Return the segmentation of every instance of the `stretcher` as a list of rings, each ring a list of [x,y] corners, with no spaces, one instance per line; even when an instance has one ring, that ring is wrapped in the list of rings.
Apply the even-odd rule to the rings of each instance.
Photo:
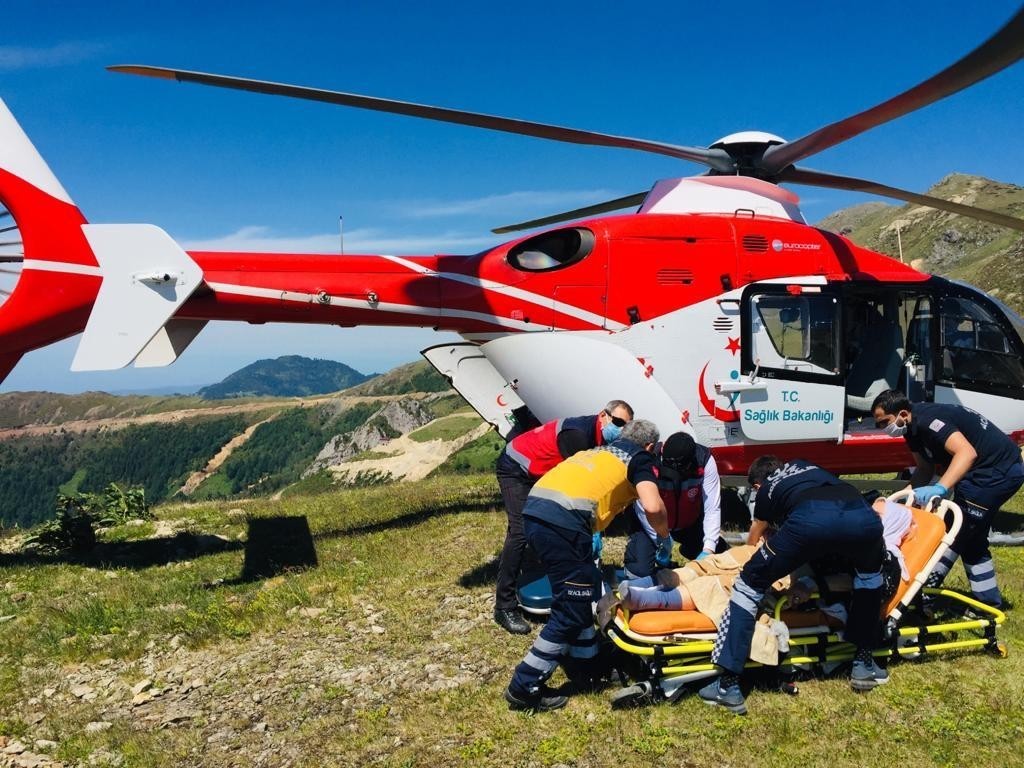
[[[928,653],[977,649],[1005,657],[1008,649],[995,633],[1006,617],[1001,611],[948,588],[925,588],[925,581],[955,537],[962,524],[962,512],[956,504],[945,499],[933,507],[912,509],[915,525],[901,547],[910,577],[901,581],[894,595],[883,608],[884,626],[882,643],[875,651],[876,658],[916,658]],[[699,612],[657,610],[630,612],[620,606],[612,620],[602,630],[626,656],[624,686],[611,697],[616,708],[679,698],[693,683],[719,674],[710,659],[717,633],[712,621]],[[771,615],[789,629],[789,650],[780,654],[776,680],[782,690],[796,691],[791,681],[802,671],[828,673],[854,656],[854,646],[841,640],[841,623],[820,610],[791,610],[784,595],[776,600]],[[747,668],[763,667],[758,662],[748,661]]]

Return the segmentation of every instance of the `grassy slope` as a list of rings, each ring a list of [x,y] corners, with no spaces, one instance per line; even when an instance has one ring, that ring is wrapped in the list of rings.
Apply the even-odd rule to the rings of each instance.
[[[899,251],[896,222],[900,221],[899,228],[905,260],[926,271],[969,282],[997,296],[1019,313],[1024,311],[1024,294],[1020,282],[1021,269],[1024,265],[1024,245],[1020,233],[980,221],[911,205],[883,205],[871,203],[838,211],[819,222],[818,226],[833,231],[844,231],[856,243],[897,257]],[[953,173],[928,190],[927,194],[1021,217],[1024,213],[1024,188],[978,177]]]
[[[243,562],[242,549],[144,568],[94,569],[73,565],[14,565],[0,561],[0,616],[17,616],[0,627],[0,733],[59,741],[58,755],[73,763],[102,748],[123,756],[127,766],[231,765],[290,761],[294,765],[525,765],[648,766],[652,764],[743,766],[758,763],[807,767],[861,765],[883,756],[888,764],[1003,766],[1015,760],[1024,731],[1024,623],[1024,552],[1019,548],[996,550],[1002,585],[1016,605],[1001,635],[1012,645],[1008,660],[975,653],[896,665],[891,684],[866,696],[854,695],[842,679],[803,682],[799,697],[754,692],[745,720],[692,700],[625,712],[610,712],[607,692],[575,697],[562,712],[533,717],[507,711],[500,692],[531,639],[503,634],[490,621],[493,563],[504,534],[504,521],[492,476],[462,477],[245,504],[249,516],[305,516],[313,533],[319,568],[236,584]],[[189,694],[186,724],[162,729],[160,717],[124,703],[127,688],[146,676],[165,687],[177,668],[207,681]],[[160,520],[195,531],[237,537],[245,533],[244,514],[211,504],[160,508]],[[70,696],[68,677],[90,671],[105,679],[101,699],[86,701]],[[318,619],[300,619],[288,610],[303,606],[327,609]],[[234,711],[257,706],[268,732],[253,732],[254,718]],[[87,734],[83,725],[99,719],[114,723],[108,731]],[[1024,521],[1024,497],[1011,504],[1013,522]],[[950,585],[963,587],[963,573],[958,566]],[[39,725],[28,725],[34,711],[46,715]]]

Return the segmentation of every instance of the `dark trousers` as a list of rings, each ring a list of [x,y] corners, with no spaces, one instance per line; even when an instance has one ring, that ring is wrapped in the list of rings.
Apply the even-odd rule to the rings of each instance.
[[[845,639],[859,647],[874,645],[879,640],[882,577],[880,571],[884,550],[880,517],[861,500],[812,500],[798,505],[775,534],[759,548],[735,581],[729,605],[719,625],[719,633],[712,656],[712,661],[733,674],[741,673],[748,657],[759,606],[771,584],[811,560],[830,554],[850,561],[855,570],[854,587]]]
[[[1024,464],[1018,464],[997,481],[978,486],[965,477],[954,488],[954,500],[964,513],[962,526],[952,545],[937,565],[928,581],[928,586],[939,586],[958,557],[962,559],[973,597],[990,605],[998,606],[1002,605],[1002,597],[997,584],[994,564],[989,547],[988,538],[994,518],[1004,503],[1016,493],[1024,483]]]
[[[532,696],[551,675],[560,663],[567,667],[567,672],[581,670],[595,661],[598,650],[592,603],[599,598],[601,576],[592,556],[592,533],[560,527],[528,516],[524,519],[526,538],[541,560],[552,587],[552,602],[548,620],[527,654],[515,669],[509,689],[518,696]]]
[[[517,580],[523,564],[527,543],[524,532],[523,510],[530,490],[536,480],[520,472],[516,473],[503,471],[499,466],[497,479],[507,515],[508,527],[499,563],[495,599],[495,608],[501,610],[511,610],[518,607]]]
[[[655,542],[633,517],[632,528],[626,547],[623,559],[623,564],[629,578],[639,578],[653,575],[657,568],[655,560],[656,549]],[[703,549],[703,517],[700,517],[694,524],[684,529],[671,531],[671,536],[679,545],[679,552],[689,560],[695,559]],[[715,552],[720,553],[729,549],[729,544],[720,536]]]

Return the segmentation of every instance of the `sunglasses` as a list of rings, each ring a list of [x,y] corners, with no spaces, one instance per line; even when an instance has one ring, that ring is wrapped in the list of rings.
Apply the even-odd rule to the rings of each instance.
[[[604,411],[604,414],[608,416],[612,423],[613,424],[618,427],[624,427],[628,422],[627,420],[622,418],[613,416],[612,414],[607,411]]]

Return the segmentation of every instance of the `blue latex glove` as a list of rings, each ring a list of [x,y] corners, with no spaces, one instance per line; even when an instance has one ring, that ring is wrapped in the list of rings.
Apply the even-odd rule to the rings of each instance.
[[[709,555],[710,553],[705,550],[703,550],[696,556],[695,561],[699,561],[703,559]]]
[[[592,538],[592,555],[595,560],[600,559],[603,549],[603,543],[602,534],[599,532],[594,532]]]
[[[672,537],[658,537],[656,541],[656,547],[655,560],[658,566],[663,567],[668,567],[671,562],[673,543]]]
[[[924,506],[934,497],[944,498],[948,493],[948,489],[940,484],[934,484],[913,489],[915,501],[918,505]]]

